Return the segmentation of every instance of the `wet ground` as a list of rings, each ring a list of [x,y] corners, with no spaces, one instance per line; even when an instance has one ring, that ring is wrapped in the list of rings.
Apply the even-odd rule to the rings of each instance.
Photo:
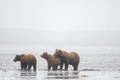
[[[39,54],[35,54],[35,55],[37,59],[37,71],[35,72],[31,70],[32,71],[21,71],[20,68],[20,63],[18,62],[13,62],[13,60],[15,56],[15,54],[1,54],[0,57],[0,80],[120,80],[120,65],[119,60],[120,62],[120,57],[118,56],[88,56],[82,56],[81,54],[81,61],[79,67],[80,68],[76,71],[71,70],[74,68],[71,66],[69,66],[69,70],[67,71],[62,70],[52,71],[48,71],[47,68],[47,61],[42,58],[41,58]]]
[[[30,71],[13,70],[1,70],[0,73],[0,80],[108,80],[106,79],[111,80],[119,80],[120,78],[120,72],[118,71],[113,71],[115,72],[109,71],[49,71],[37,70],[36,72]]]

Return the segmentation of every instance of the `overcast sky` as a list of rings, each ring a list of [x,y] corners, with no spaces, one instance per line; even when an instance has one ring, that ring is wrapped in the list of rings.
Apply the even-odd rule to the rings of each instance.
[[[48,45],[56,44],[65,45],[115,45],[119,46],[120,44],[120,0],[0,0],[0,43],[1,45],[8,44],[6,45],[13,44],[19,44],[17,45],[24,44],[35,44],[39,45],[43,44]]]

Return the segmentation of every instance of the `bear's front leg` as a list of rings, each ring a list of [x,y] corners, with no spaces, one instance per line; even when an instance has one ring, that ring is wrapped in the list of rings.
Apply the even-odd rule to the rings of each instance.
[[[22,62],[20,63],[21,65],[21,70],[25,69],[24,68],[24,66]]]
[[[24,64],[24,68],[26,71],[27,67],[27,64]]]
[[[48,65],[48,70],[50,70],[51,69],[51,65],[49,63]]]
[[[53,71],[57,70],[57,66],[53,66],[52,69]]]
[[[60,70],[62,70],[63,66],[63,62],[61,62],[60,65]]]
[[[68,70],[68,63],[65,63],[65,70]]]

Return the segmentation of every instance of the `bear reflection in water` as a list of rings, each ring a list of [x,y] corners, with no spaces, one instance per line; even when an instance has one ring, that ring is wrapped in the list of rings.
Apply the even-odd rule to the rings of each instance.
[[[37,72],[33,71],[23,70],[21,70],[20,74],[21,72],[21,76],[36,76]]]
[[[52,71],[48,72],[48,77],[46,78],[51,79],[79,79],[79,72],[75,71]]]
[[[40,79],[41,80],[41,79],[44,80],[52,79],[50,80],[55,79],[53,80],[62,79],[79,79],[80,75],[79,77],[79,71],[63,71],[59,70],[55,71],[49,71],[47,70],[43,71],[43,70],[35,72],[34,71],[22,70],[20,72],[21,77],[19,78],[23,79],[21,78],[25,79],[36,80]]]
[[[55,80],[60,79],[79,79],[80,75],[79,77],[79,71],[72,71],[74,70],[70,71],[66,71],[62,70],[64,71],[59,70],[55,71],[41,70],[37,70],[35,73],[35,71],[21,70],[20,71],[20,76],[21,80],[25,79],[29,80],[27,79],[34,80],[39,80],[37,79],[42,80],[55,79]]]

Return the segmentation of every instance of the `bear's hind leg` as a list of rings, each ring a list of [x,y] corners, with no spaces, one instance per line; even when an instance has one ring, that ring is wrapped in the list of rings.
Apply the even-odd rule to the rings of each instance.
[[[74,70],[78,70],[78,64],[75,64],[74,66],[73,64]]]
[[[36,71],[36,64],[33,65],[34,71]]]
[[[54,66],[56,65],[52,66],[52,70],[55,70],[53,71],[57,70],[57,67],[59,66]]]

